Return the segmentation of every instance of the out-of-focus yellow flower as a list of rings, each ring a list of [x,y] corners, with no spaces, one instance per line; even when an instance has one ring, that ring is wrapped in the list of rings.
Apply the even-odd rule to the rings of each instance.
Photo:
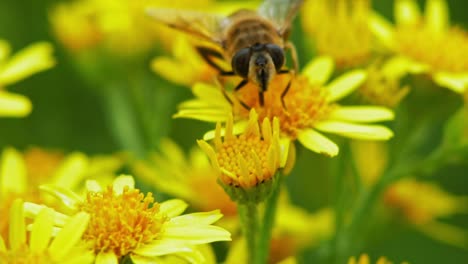
[[[71,51],[82,51],[90,48],[101,47],[115,55],[136,55],[144,53],[151,49],[156,45],[161,42],[168,47],[172,46],[174,34],[174,31],[167,28],[152,21],[146,14],[145,10],[148,6],[192,9],[198,9],[206,7],[212,0],[196,1],[197,2],[182,0],[173,1],[169,4],[165,1],[135,0],[137,1],[125,0],[114,1],[112,0],[77,0],[69,3],[62,3],[58,5],[50,12],[49,16],[54,32],[59,40]]]
[[[246,129],[241,135],[237,136],[233,134],[233,121],[231,116],[226,123],[226,127],[222,138],[221,123],[217,124],[214,140],[214,148],[205,141],[199,139],[198,144],[209,157],[212,165],[218,176],[219,182],[234,201],[245,201],[254,199],[257,203],[263,201],[271,191],[271,187],[277,171],[280,168],[282,157],[288,153],[281,153],[279,138],[279,126],[278,119],[274,118],[272,124],[268,118],[263,119],[260,127],[257,113],[252,108]]]
[[[409,222],[416,224],[423,224],[435,219],[436,218],[445,217],[462,212],[467,212],[468,208],[467,203],[467,197],[458,197],[448,193],[435,184],[418,181],[412,178],[406,178],[397,182],[389,187],[384,196],[385,204],[398,210]]]
[[[183,85],[190,86],[198,82],[205,82],[212,83],[218,75],[218,71],[206,63],[198,53],[193,45],[184,37],[180,36],[175,39],[172,48],[172,57],[166,56],[161,56],[154,59],[151,63],[152,70],[166,79],[175,83]]]
[[[8,240],[9,248],[6,248],[6,244],[3,236],[0,236],[0,263],[22,263],[53,264],[92,263],[94,258],[92,252],[86,249],[82,243],[81,238],[88,224],[90,218],[88,214],[81,212],[69,218],[64,224],[62,229],[53,237],[53,223],[54,211],[46,207],[40,211],[31,226],[31,231],[28,237],[24,216],[23,207],[23,203],[21,199],[16,199],[12,204],[9,215],[10,219],[10,224]]]
[[[357,140],[351,143],[351,147],[353,155],[353,158],[356,164],[356,168],[360,176],[362,181],[365,186],[370,186],[374,184],[380,177],[384,171],[387,165],[388,161],[388,148],[386,142],[366,141]]]
[[[0,117],[23,117],[28,115],[32,109],[32,104],[27,97],[9,92],[4,89],[5,86],[15,83],[34,74],[48,69],[55,65],[55,61],[51,54],[53,50],[52,46],[46,42],[38,42],[27,47],[10,57],[10,46],[7,41],[0,39]]]
[[[109,181],[109,178],[115,178],[114,173],[123,165],[123,159],[117,156],[95,157],[90,158],[79,152],[73,153],[65,156],[59,152],[49,151],[37,148],[33,148],[27,151],[23,154],[12,148],[7,148],[3,150],[0,162],[0,214],[5,217],[0,217],[0,234],[6,236],[9,223],[8,215],[11,204],[17,197],[27,201],[39,203],[45,203],[49,197],[41,194],[37,187],[42,184],[53,184],[64,188],[68,188],[78,191],[85,178],[99,179],[101,181]]]
[[[370,0],[339,0],[335,1],[323,0],[316,0],[314,1],[305,1],[302,10],[302,22],[304,30],[311,36],[316,47],[318,54],[332,57],[339,68],[351,67],[365,64],[370,58],[372,54],[372,35],[368,25],[368,19],[370,11]]]
[[[280,75],[271,83],[269,90],[264,93],[265,103],[262,108],[258,103],[258,87],[252,84],[248,84],[233,96],[233,106],[227,101],[219,88],[204,84],[196,84],[193,89],[194,93],[199,98],[182,103],[178,112],[174,117],[192,118],[212,122],[224,121],[229,114],[234,113],[235,120],[239,120],[234,126],[234,133],[238,134],[244,129],[247,112],[243,104],[256,110],[260,121],[267,117],[271,120],[275,117],[279,119],[281,136],[288,141],[297,140],[310,150],[330,156],[338,155],[339,147],[319,131],[331,133],[351,138],[369,140],[387,140],[393,136],[392,130],[380,125],[374,125],[370,123],[394,119],[393,112],[387,108],[376,106],[340,106],[335,102],[348,95],[360,86],[366,78],[366,73],[362,70],[354,70],[344,74],[326,85],[334,66],[333,61],[328,57],[321,57],[314,60],[306,66],[301,75],[291,78],[290,76]],[[282,94],[291,80],[290,89],[284,97],[284,106],[281,100]],[[212,138],[214,133],[210,132],[205,135],[205,139]]]
[[[210,243],[216,241],[223,241],[230,240],[230,234],[225,230],[212,224],[222,217],[221,213],[217,211],[181,215],[188,205],[181,200],[175,199],[160,203],[155,202],[151,192],[145,195],[138,189],[134,189],[134,179],[130,176],[121,175],[114,180],[113,184],[106,187],[101,186],[98,182],[91,180],[87,182],[87,191],[84,198],[68,189],[50,185],[41,186],[42,189],[60,199],[63,204],[68,207],[70,212],[85,212],[90,214],[90,222],[82,238],[85,243],[93,250],[96,256],[96,263],[116,263],[125,256],[129,256],[134,262],[143,263],[152,263],[164,260],[159,258],[166,255],[174,255],[186,260],[199,263],[203,261],[203,255],[196,249],[195,245]],[[44,206],[31,203],[25,203],[26,212],[30,215],[35,215]],[[69,216],[65,214],[56,213],[54,224],[59,227]]]
[[[395,108],[404,97],[408,94],[410,90],[409,86],[401,86],[400,81],[405,73],[396,71],[399,67],[394,67],[394,63],[399,63],[397,58],[392,58],[387,60],[374,62],[367,67],[367,80],[361,87],[359,90],[360,95],[362,95],[365,100],[373,104],[385,106],[391,108]]]
[[[155,153],[151,155],[148,161],[137,161],[133,166],[133,170],[136,176],[161,191],[189,202],[196,210],[205,211],[209,211],[219,209],[224,216],[219,222],[219,225],[231,230],[235,230],[237,223],[237,208],[235,203],[231,201],[229,197],[219,185],[216,180],[218,176],[215,169],[211,166],[209,160],[204,152],[197,148],[192,149],[188,157],[184,154],[181,148],[169,139],[164,139],[160,145],[161,153]],[[200,192],[201,188],[205,191]]]
[[[395,54],[398,62],[393,65],[400,70],[406,71],[412,73],[425,73],[431,76],[436,83],[442,86],[449,88],[458,93],[462,93],[468,86],[468,41],[468,35],[466,31],[458,27],[450,26],[449,14],[447,4],[445,0],[427,0],[424,17],[420,14],[420,10],[416,0],[399,0],[395,2],[395,15],[396,25],[393,26],[381,16],[375,14],[370,21],[370,25],[372,30],[381,42],[390,50]]]
[[[369,256],[366,254],[362,254],[356,261],[356,258],[354,256],[350,257],[348,261],[348,264],[370,264],[371,262]],[[379,264],[392,264],[392,262],[388,261],[385,257],[381,257],[374,263]]]
[[[417,229],[432,238],[458,247],[467,248],[468,242],[468,231],[455,226],[438,221],[439,218],[445,218],[458,213],[468,213],[468,208],[467,203],[468,197],[461,197],[448,193],[435,184],[423,182],[411,178],[407,178],[397,182],[388,188],[384,195],[384,203],[389,207],[394,209]]]

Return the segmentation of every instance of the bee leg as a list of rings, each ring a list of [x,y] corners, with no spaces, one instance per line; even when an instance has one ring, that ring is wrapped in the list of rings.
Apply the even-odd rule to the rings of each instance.
[[[284,98],[287,94],[290,88],[292,80],[294,77],[295,72],[293,70],[283,69],[278,72],[278,74],[291,74],[291,78],[288,83],[286,87],[282,93],[280,99],[281,97],[281,101],[283,108],[287,110],[284,100]]]
[[[195,47],[197,51],[200,55],[205,61],[208,64],[215,69],[219,71],[221,75],[225,76],[229,76],[234,75],[234,72],[229,72],[225,71],[222,67],[215,62],[213,58],[222,59],[224,59],[222,54],[216,50],[206,47],[198,46],[196,47]]]
[[[281,96],[281,102],[284,109],[287,110],[284,100],[284,98],[288,92],[290,88],[291,84],[291,80],[290,80],[287,85],[285,89],[282,93]]]
[[[248,82],[248,80],[246,79],[242,80],[234,89],[234,91],[237,91],[244,87]],[[242,106],[249,111],[250,111],[251,107],[249,107],[246,103],[241,100],[237,98],[237,99]]]
[[[297,72],[298,72],[299,68],[299,63],[298,58],[297,51],[294,44],[292,42],[288,41],[287,41],[283,47],[291,52],[291,56],[293,63],[294,67],[294,71]]]

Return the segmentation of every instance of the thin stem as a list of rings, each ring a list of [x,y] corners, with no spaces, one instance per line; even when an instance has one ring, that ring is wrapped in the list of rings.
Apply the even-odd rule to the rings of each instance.
[[[242,226],[243,234],[246,239],[247,243],[246,243],[248,255],[248,263],[253,264],[255,259],[256,247],[256,239],[258,227],[258,211],[257,204],[251,203],[247,203],[245,204],[239,204],[239,215],[241,222]]]
[[[279,174],[278,173],[277,178],[270,197],[266,200],[265,205],[265,209],[263,219],[263,225],[260,231],[257,253],[255,261],[256,264],[262,264],[267,263],[268,256],[269,256],[271,235],[275,220],[276,213],[278,201],[283,175]]]

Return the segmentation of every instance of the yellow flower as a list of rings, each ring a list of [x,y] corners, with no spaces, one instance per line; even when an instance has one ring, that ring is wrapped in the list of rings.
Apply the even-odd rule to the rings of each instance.
[[[39,193],[38,186],[42,184],[52,184],[57,185],[63,188],[68,188],[78,191],[85,178],[92,178],[102,180],[115,177],[114,172],[122,166],[123,162],[122,158],[117,156],[95,157],[90,158],[79,152],[72,153],[65,156],[59,152],[49,151],[37,148],[33,148],[27,151],[23,154],[12,148],[7,148],[3,150],[0,161],[0,215],[4,216],[8,216],[11,204],[17,197],[27,201],[39,203],[45,203],[50,198]],[[6,236],[9,223],[9,217],[0,217],[0,235]]]
[[[356,258],[354,256],[349,258],[348,263],[349,264],[370,264],[371,262],[369,256],[366,254],[362,254],[356,261]],[[381,257],[374,263],[379,264],[390,264],[393,262],[388,261],[385,257]]]
[[[182,149],[174,142],[168,139],[161,141],[160,145],[161,153],[154,153],[150,156],[148,161],[138,161],[133,164],[133,170],[136,177],[145,181],[158,190],[162,191],[175,197],[178,197],[190,203],[196,210],[209,211],[219,209],[224,216],[220,221],[219,225],[232,230],[237,226],[237,210],[236,205],[223,190],[216,181],[218,176],[215,169],[211,166],[209,161],[204,152],[197,147],[191,150],[188,157],[184,154]],[[201,188],[205,191],[200,192]]]
[[[228,120],[224,131],[223,140],[220,123],[217,124],[214,142],[214,148],[205,141],[199,139],[198,143],[208,156],[219,178],[220,183],[234,201],[239,200],[250,199],[248,192],[245,197],[243,191],[248,191],[253,190],[251,194],[260,200],[264,199],[271,189],[271,183],[277,171],[280,168],[281,156],[286,154],[281,152],[279,138],[279,123],[275,117],[272,125],[268,118],[264,118],[260,129],[257,113],[253,109],[250,113],[249,121],[244,132],[239,136],[233,135],[233,123],[232,116]],[[265,185],[265,193],[259,191]]]
[[[351,67],[365,64],[370,58],[372,54],[372,35],[367,22],[370,11],[370,0],[339,0],[335,1],[323,0],[316,0],[314,1],[305,1],[302,10],[302,24],[305,31],[311,36],[317,50],[318,54],[332,57],[339,68]]]
[[[165,56],[156,57],[151,63],[152,70],[166,79],[180,85],[190,86],[197,82],[213,82],[216,78],[218,74],[218,71],[206,63],[186,37],[178,35],[175,39],[172,48],[173,57]]]
[[[467,205],[468,197],[464,197],[456,196],[445,191],[435,184],[420,181],[410,178],[405,178],[390,186],[386,191],[384,195],[384,203],[389,207],[395,210],[408,221],[418,230],[430,237],[445,243],[464,248],[468,245],[468,231],[456,226],[436,220],[439,218],[445,218],[458,213],[467,213],[468,209]]]
[[[395,2],[395,15],[396,25],[392,26],[388,21],[376,14],[372,17],[370,25],[374,33],[386,47],[394,53],[398,61],[394,66],[411,73],[426,73],[439,85],[449,88],[458,93],[462,93],[468,85],[468,44],[468,35],[466,31],[458,27],[450,26],[449,15],[447,4],[445,0],[426,0],[425,16],[421,16],[419,8],[415,0],[399,0]]]
[[[41,186],[42,189],[60,199],[73,213],[84,212],[90,214],[90,222],[82,238],[96,254],[96,263],[116,263],[125,256],[129,256],[134,262],[143,263],[151,263],[158,262],[163,255],[174,255],[192,262],[203,262],[203,255],[196,250],[195,245],[210,243],[216,241],[223,241],[230,240],[230,234],[225,229],[211,225],[223,216],[217,211],[181,215],[188,205],[181,200],[175,199],[160,203],[155,202],[151,192],[145,195],[138,189],[134,189],[134,177],[122,175],[116,178],[112,186],[103,187],[93,180],[87,182],[87,191],[85,197],[81,197],[70,190],[49,185]],[[34,215],[43,206],[26,202],[25,207],[28,213]],[[65,214],[56,213],[55,224],[61,226],[62,221],[70,217]]]
[[[234,118],[239,121],[234,125],[234,133],[238,135],[245,127],[245,120],[248,113],[242,104],[257,111],[260,121],[267,117],[271,120],[275,117],[279,119],[281,137],[287,140],[297,140],[310,150],[330,156],[338,155],[339,146],[318,131],[332,133],[351,138],[370,140],[387,140],[393,136],[392,130],[380,125],[373,125],[368,123],[394,119],[393,112],[386,108],[375,106],[340,106],[336,102],[350,93],[360,86],[366,78],[366,73],[362,70],[354,70],[344,74],[326,85],[334,66],[332,60],[327,57],[320,57],[308,64],[300,75],[292,78],[290,76],[280,75],[274,80],[265,94],[265,103],[263,107],[259,106],[258,99],[258,87],[251,84],[247,85],[232,96],[233,106],[227,101],[219,88],[204,84],[196,84],[193,89],[194,93],[199,98],[182,103],[176,117],[192,118],[212,122],[224,121],[229,114],[234,113]],[[282,94],[291,80],[290,89],[284,97],[284,106],[281,100]],[[205,135],[205,139],[212,138],[214,134],[210,132]]]
[[[81,212],[69,218],[64,224],[61,230],[53,236],[53,220],[54,210],[47,208],[41,209],[31,226],[31,231],[28,236],[25,223],[22,200],[18,199],[13,202],[10,212],[11,223],[9,233],[9,248],[6,248],[6,244],[4,238],[0,235],[0,263],[23,263],[50,264],[93,263],[93,256],[92,252],[86,249],[80,239],[84,232],[89,221],[89,215],[85,213]]]
[[[53,49],[49,43],[45,42],[38,42],[27,47],[10,57],[10,45],[4,40],[0,39],[0,117],[23,117],[28,115],[32,109],[32,105],[30,101],[27,97],[9,92],[4,89],[5,86],[15,83],[32,75],[50,68],[55,65],[55,61],[51,54]]]
[[[409,86],[400,87],[400,81],[403,76],[404,78],[404,72],[395,71],[399,67],[394,67],[395,63],[399,63],[398,58],[392,58],[387,60],[374,62],[367,67],[367,74],[368,78],[359,90],[360,95],[367,101],[373,104],[384,106],[391,108],[395,108],[404,97],[408,94],[410,90]]]
[[[418,181],[412,178],[405,178],[390,186],[385,193],[384,197],[386,205],[392,208],[398,209],[406,219],[415,224],[424,224],[436,218],[453,215],[454,213],[467,212],[468,208],[466,205],[467,197],[457,197],[444,191],[438,186],[434,184]]]

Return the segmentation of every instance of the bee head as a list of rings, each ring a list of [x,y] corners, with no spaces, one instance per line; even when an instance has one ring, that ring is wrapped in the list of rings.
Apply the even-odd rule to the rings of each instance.
[[[241,49],[233,56],[232,62],[232,68],[235,73],[240,76],[253,82],[258,85],[261,91],[266,91],[270,82],[276,73],[280,70],[284,63],[285,58],[283,49],[274,44],[256,44],[250,47]]]

